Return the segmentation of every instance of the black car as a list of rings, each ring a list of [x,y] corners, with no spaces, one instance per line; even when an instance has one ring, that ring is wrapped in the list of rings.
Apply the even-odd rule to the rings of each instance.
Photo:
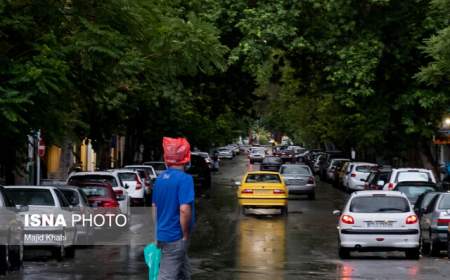
[[[438,188],[436,184],[431,182],[411,181],[406,181],[402,182],[398,182],[393,191],[398,191],[404,193],[410,201],[412,205],[415,205],[420,195],[427,192],[434,192],[438,191]]]
[[[191,160],[190,164],[187,169],[186,172],[192,175],[194,180],[195,190],[196,196],[203,195],[208,193],[211,187],[211,170],[206,160],[202,156],[193,154],[191,156]]]
[[[435,197],[439,194],[440,194],[440,192],[436,192],[430,191],[421,194],[416,201],[416,202],[414,205],[414,210],[417,215],[419,218],[420,219],[422,215],[426,210],[433,199]]]
[[[389,181],[392,172],[392,168],[387,168],[384,167],[380,168],[373,168],[366,180],[365,189],[368,190],[382,190],[384,186],[385,183]]]
[[[260,166],[260,170],[263,171],[273,171],[278,172],[280,168],[283,163],[282,159],[278,158],[280,157],[269,156],[267,157],[265,157]]]

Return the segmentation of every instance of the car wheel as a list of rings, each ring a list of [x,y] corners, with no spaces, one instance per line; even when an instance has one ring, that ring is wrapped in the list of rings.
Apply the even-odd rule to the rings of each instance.
[[[52,251],[52,255],[57,261],[61,261],[64,260],[65,256],[65,249],[63,245],[55,247],[54,247]]]
[[[408,249],[405,251],[405,255],[407,259],[409,259],[416,260],[420,258],[420,250],[419,248],[416,248],[412,249]]]
[[[430,245],[430,256],[434,257],[438,257],[440,254],[441,248],[440,244],[438,240],[431,239]]]
[[[339,257],[342,259],[349,259],[351,257],[350,253],[350,249],[339,246],[338,253]]]
[[[286,206],[284,207],[282,207],[281,210],[281,215],[283,216],[287,216],[288,214],[288,207]]]
[[[71,246],[65,249],[65,256],[66,258],[70,258],[71,259],[75,257],[75,251],[76,251],[74,246]]]
[[[20,269],[23,265],[23,256],[24,252],[23,249],[23,245],[12,245],[14,246],[10,246],[9,253],[9,261],[11,270],[20,270]]]
[[[315,191],[314,193],[308,194],[308,199],[311,200],[315,200]]]
[[[0,245],[0,273],[1,275],[5,275],[7,273],[9,264],[9,257],[8,246],[6,245]]]

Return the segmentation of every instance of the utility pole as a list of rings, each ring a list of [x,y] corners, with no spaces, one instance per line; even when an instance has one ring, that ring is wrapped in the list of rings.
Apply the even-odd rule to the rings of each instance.
[[[40,143],[40,133],[41,135],[40,129],[36,131],[35,147],[35,151],[36,169],[36,185],[40,186],[40,168],[41,170],[40,163],[39,147]]]

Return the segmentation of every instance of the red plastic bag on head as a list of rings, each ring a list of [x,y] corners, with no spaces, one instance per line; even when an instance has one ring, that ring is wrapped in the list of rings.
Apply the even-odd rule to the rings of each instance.
[[[168,166],[175,165],[183,165],[189,162],[191,157],[190,152],[190,145],[186,138],[177,138],[163,137],[164,161]]]

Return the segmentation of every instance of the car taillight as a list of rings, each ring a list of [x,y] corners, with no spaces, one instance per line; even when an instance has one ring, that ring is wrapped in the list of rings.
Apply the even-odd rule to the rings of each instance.
[[[418,219],[416,215],[410,215],[412,216],[408,216],[406,219],[406,224],[414,224],[418,222]]]
[[[286,192],[284,190],[278,189],[274,189],[273,192],[273,194],[283,194]]]
[[[114,208],[119,207],[119,203],[117,201],[111,200],[107,200],[109,201],[104,201],[101,206],[101,207],[108,208]]]
[[[356,175],[357,174],[353,173],[352,172],[351,177],[356,177]]]
[[[308,184],[314,184],[314,177],[309,177],[307,183]]]
[[[253,190],[251,189],[244,189],[240,192],[243,194],[253,194]]]
[[[343,223],[348,224],[354,224],[354,220],[353,217],[352,217],[348,215],[342,215],[341,220]]]
[[[437,221],[437,225],[440,226],[448,226],[449,222],[450,224],[450,219],[438,219]]]
[[[136,184],[136,188],[134,189],[138,190],[142,189],[142,183],[138,175],[135,175]]]
[[[389,183],[388,186],[388,190],[391,190],[395,188],[393,187],[395,187],[393,183]]]
[[[114,192],[116,196],[120,196],[123,195],[123,190],[114,190]]]

